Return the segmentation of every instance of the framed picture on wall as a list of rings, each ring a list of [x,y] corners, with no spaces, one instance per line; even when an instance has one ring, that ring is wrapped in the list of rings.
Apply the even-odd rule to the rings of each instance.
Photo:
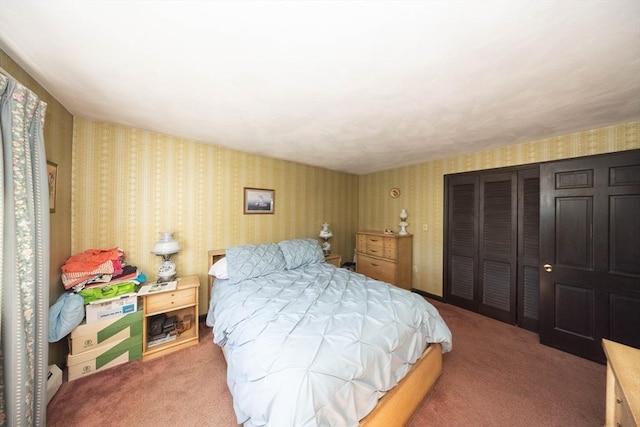
[[[267,189],[252,188],[244,187],[244,214],[273,214],[275,207],[275,190]]]
[[[57,164],[49,161],[47,161],[47,175],[49,195],[49,204],[51,213],[55,212],[56,197],[57,187]]]

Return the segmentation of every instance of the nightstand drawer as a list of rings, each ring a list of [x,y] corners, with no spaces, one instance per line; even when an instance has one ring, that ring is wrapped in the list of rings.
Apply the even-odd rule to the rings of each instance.
[[[332,254],[328,255],[325,255],[325,262],[333,265],[337,267],[341,267],[341,256],[336,254]]]
[[[196,301],[196,293],[199,288],[190,288],[188,289],[171,291],[147,296],[146,299],[146,309],[148,313],[162,312],[174,309],[183,306],[194,304]]]

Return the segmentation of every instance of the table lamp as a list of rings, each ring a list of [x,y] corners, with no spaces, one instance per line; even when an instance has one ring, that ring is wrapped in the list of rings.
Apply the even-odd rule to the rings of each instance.
[[[399,225],[401,228],[398,234],[401,235],[407,235],[408,233],[406,229],[409,224],[406,221],[408,217],[408,213],[407,213],[406,209],[401,209],[400,215],[401,223],[400,221]]]
[[[174,254],[178,253],[181,249],[178,242],[172,237],[172,232],[160,232],[160,239],[155,243],[151,253],[162,257],[163,260],[158,269],[158,276],[157,283],[163,283],[171,281],[176,278],[176,265],[171,259]]]
[[[327,255],[331,254],[330,249],[331,245],[328,241],[333,235],[330,229],[329,230],[329,225],[328,223],[324,223],[321,230],[319,234],[319,237],[324,240],[324,241],[321,246],[324,254]]]

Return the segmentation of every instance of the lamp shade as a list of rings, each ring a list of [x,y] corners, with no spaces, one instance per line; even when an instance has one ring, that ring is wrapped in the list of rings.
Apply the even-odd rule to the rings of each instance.
[[[171,255],[177,253],[181,250],[179,243],[172,237],[172,232],[160,232],[160,239],[155,243],[152,251],[151,252],[156,255]]]

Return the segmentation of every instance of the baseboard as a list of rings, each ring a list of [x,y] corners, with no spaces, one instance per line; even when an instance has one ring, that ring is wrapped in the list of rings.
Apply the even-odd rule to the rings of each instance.
[[[442,296],[440,296],[424,291],[414,288],[412,288],[412,292],[416,293],[424,297],[435,300],[441,302],[446,302]]]

